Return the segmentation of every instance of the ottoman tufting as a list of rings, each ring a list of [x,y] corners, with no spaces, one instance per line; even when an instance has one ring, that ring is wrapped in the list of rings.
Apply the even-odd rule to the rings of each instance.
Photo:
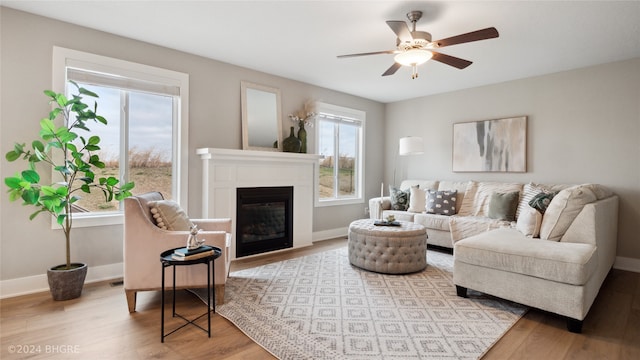
[[[426,230],[424,226],[409,222],[399,222],[402,226],[376,226],[374,219],[363,219],[352,222],[349,227],[348,240],[348,256],[351,264],[363,269],[376,272],[390,274],[402,274],[420,271],[426,268],[427,264],[426,260],[427,240]]]

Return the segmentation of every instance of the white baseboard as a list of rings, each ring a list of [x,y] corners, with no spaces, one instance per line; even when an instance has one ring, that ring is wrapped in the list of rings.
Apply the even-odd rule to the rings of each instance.
[[[44,274],[20,278],[0,281],[0,299],[35,293],[49,291],[47,276],[46,273]],[[116,263],[99,266],[89,266],[85,283],[91,283],[120,278],[123,276],[123,263]]]
[[[321,231],[313,232],[312,237],[312,241],[320,241],[338,238],[341,237],[346,237],[348,233],[348,228],[344,227],[346,228],[339,228]]]
[[[621,257],[616,257],[613,267],[616,269],[634,272],[640,273],[640,259]]]

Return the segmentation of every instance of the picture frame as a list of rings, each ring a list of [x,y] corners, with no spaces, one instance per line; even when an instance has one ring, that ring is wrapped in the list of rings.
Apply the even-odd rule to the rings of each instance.
[[[453,172],[526,172],[527,116],[458,123],[453,124],[453,143],[452,166]]]

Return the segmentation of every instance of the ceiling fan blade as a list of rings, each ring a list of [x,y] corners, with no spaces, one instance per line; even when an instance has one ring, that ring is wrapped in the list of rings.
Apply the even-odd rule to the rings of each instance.
[[[354,57],[371,55],[384,54],[393,54],[399,52],[396,50],[388,50],[386,51],[369,52],[365,53],[357,53],[353,54],[341,55],[337,56],[337,58],[345,58]]]
[[[459,35],[436,41],[435,42],[440,48],[453,45],[488,39],[493,38],[497,38],[499,35],[498,31],[493,27],[483,29]]]
[[[394,64],[385,71],[382,75],[383,76],[393,75],[402,65],[394,62]]]
[[[386,21],[387,24],[401,41],[403,42],[407,42],[413,40],[413,38],[410,31],[408,26],[407,26],[406,22],[402,21]]]
[[[472,62],[467,60],[452,56],[432,51],[433,55],[432,60],[433,60],[461,69],[465,68],[472,64]]]

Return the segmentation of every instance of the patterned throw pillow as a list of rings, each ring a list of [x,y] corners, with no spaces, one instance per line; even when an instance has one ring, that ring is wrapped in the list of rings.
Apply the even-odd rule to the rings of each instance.
[[[389,188],[391,204],[391,209],[401,211],[407,211],[409,206],[410,194],[410,189],[405,190],[401,190],[397,188],[390,186]]]
[[[426,213],[433,214],[446,215],[448,216],[456,214],[456,204],[457,190],[440,191],[428,190],[426,202]]]
[[[543,192],[534,196],[529,203],[530,206],[537,210],[542,214],[544,214],[550,203],[553,198],[558,192]]]

